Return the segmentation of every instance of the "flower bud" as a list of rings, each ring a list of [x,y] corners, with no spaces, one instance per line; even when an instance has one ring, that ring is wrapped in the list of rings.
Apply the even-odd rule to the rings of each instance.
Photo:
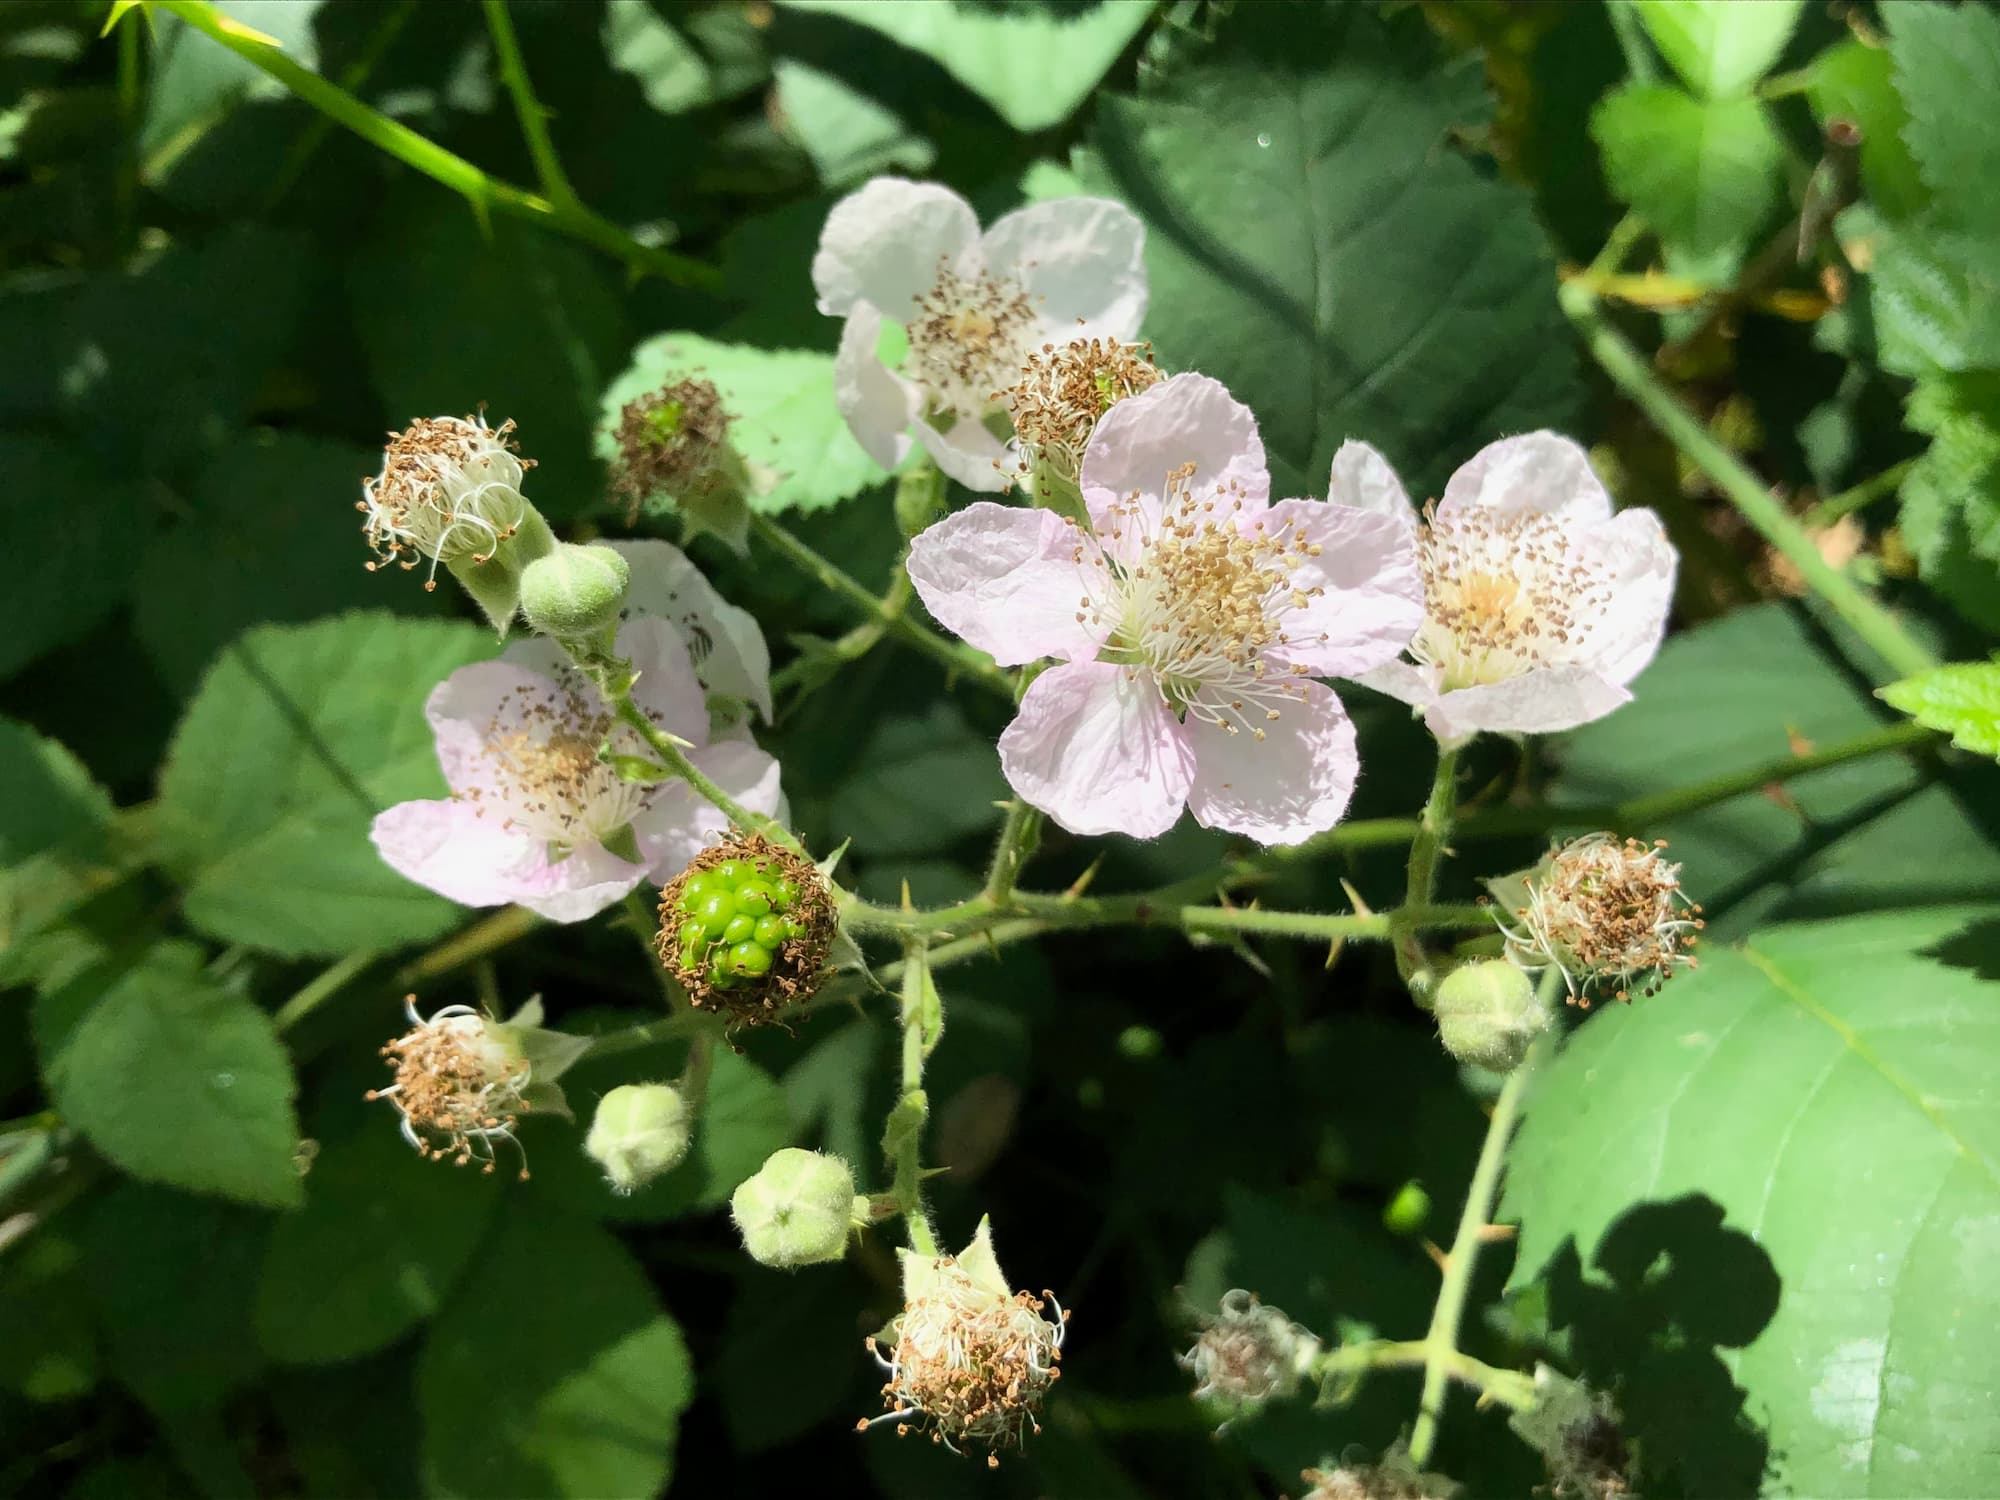
[[[632,1084],[613,1088],[599,1102],[584,1146],[587,1153],[604,1170],[608,1184],[621,1195],[633,1192],[678,1166],[687,1155],[691,1138],[691,1125],[685,1100],[676,1088],[663,1084]]]
[[[1264,1306],[1254,1294],[1238,1288],[1224,1294],[1217,1315],[1205,1318],[1195,1345],[1179,1361],[1196,1376],[1195,1398],[1212,1401],[1227,1409],[1231,1417],[1257,1409],[1269,1400],[1292,1395],[1320,1352],[1319,1340],[1276,1308]]]
[[[1446,1050],[1459,1061],[1504,1074],[1518,1066],[1534,1039],[1551,1024],[1549,1013],[1539,1002],[1533,982],[1515,965],[1500,958],[1465,965],[1448,973],[1436,990],[1433,1009]]]
[[[854,1215],[855,1189],[849,1166],[839,1158],[797,1148],[784,1148],[770,1155],[758,1173],[741,1184],[731,1197],[731,1213],[749,1254],[762,1265],[787,1269],[841,1258],[845,1250]]]
[[[747,551],[750,475],[745,462],[728,441],[729,416],[714,383],[700,378],[680,378],[624,405],[614,435],[618,451],[612,477],[613,489],[627,501],[629,521],[635,521],[642,507],[656,498],[668,500],[683,515],[688,538],[707,531],[741,554]]]
[[[630,570],[626,558],[608,546],[560,543],[546,555],[528,564],[520,576],[520,610],[531,629],[565,642],[585,642],[614,633],[625,602]]]
[[[733,1026],[783,1022],[784,1011],[810,997],[820,983],[834,939],[837,921],[825,878],[809,861],[755,833],[738,835],[705,850],[662,891],[656,948],[664,965],[687,992],[694,1006],[727,1011]]]

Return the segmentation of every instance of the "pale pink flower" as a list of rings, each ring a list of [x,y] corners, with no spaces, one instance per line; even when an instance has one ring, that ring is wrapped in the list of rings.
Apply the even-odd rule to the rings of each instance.
[[[1346,808],[1357,772],[1354,729],[1334,693],[1313,677],[1357,675],[1396,657],[1423,617],[1410,520],[1307,499],[1270,503],[1265,456],[1252,414],[1211,378],[1184,373],[1113,405],[1093,433],[1080,469],[1089,530],[1049,511],[978,502],[932,526],[913,542],[908,571],[936,619],[1005,665],[1054,656],[1061,663],[1035,679],[998,748],[1012,788],[1071,832],[1159,835],[1189,806],[1198,821],[1270,844],[1295,843],[1336,823]]]
[[[1420,551],[1426,609],[1407,661],[1392,662],[1361,678],[1366,684],[1417,708],[1441,743],[1457,744],[1482,731],[1524,734],[1558,732],[1598,719],[1631,699],[1626,685],[1651,661],[1663,636],[1678,558],[1653,510],[1629,509],[1616,514],[1583,449],[1565,437],[1545,431],[1494,442],[1454,473],[1437,505],[1427,509]],[[1365,443],[1350,441],[1335,456],[1330,499],[1347,507],[1408,518],[1415,513],[1402,485],[1383,456]]]
[[[386,862],[407,877],[467,906],[517,903],[557,922],[577,922],[616,902],[645,879],[663,884],[727,829],[728,819],[677,780],[646,784],[623,780],[597,753],[607,735],[618,752],[651,758],[638,733],[614,722],[592,686],[552,641],[537,638],[512,645],[499,660],[461,667],[434,690],[426,706],[450,798],[403,803],[376,816],[371,836]],[[632,564],[632,602],[661,612],[631,615],[619,628],[615,649],[640,672],[632,697],[653,722],[693,746],[686,752],[695,765],[746,808],[771,815],[783,812],[777,763],[747,740],[740,703],[768,701],[768,660],[760,632],[721,612],[731,611],[668,543],[620,543]],[[701,643],[717,698],[706,695],[683,632]],[[711,738],[712,701],[723,705],[723,737]]]
[[[1028,355],[1048,344],[1093,337],[1128,340],[1136,335],[1147,304],[1143,225],[1129,210],[1110,200],[1076,196],[1031,204],[1002,217],[982,234],[971,206],[944,186],[878,177],[836,205],[825,224],[812,270],[820,311],[846,319],[835,368],[838,406],[863,449],[884,468],[896,468],[910,452],[912,430],[943,472],[972,490],[1002,492],[1018,471],[1005,417],[995,395],[1019,380]],[[906,349],[892,369],[878,353],[885,321],[902,326]]]

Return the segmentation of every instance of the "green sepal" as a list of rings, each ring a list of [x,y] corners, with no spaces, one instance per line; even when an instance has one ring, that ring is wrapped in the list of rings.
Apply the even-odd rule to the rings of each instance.
[[[607,851],[632,864],[641,864],[645,862],[637,843],[636,834],[631,824],[627,824],[603,837],[600,842]]]

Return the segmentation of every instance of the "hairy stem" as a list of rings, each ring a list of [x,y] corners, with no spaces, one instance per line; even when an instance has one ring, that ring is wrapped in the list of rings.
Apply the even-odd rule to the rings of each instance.
[[[1438,860],[1452,832],[1456,811],[1456,777],[1459,749],[1440,746],[1432,787],[1418,821],[1408,860],[1405,907],[1412,910],[1429,906],[1435,891]],[[1395,950],[1399,971],[1419,1004],[1428,1005],[1435,978],[1416,928],[1402,923],[1395,931]]]
[[[793,835],[774,820],[740,805],[691,761],[673,737],[660,728],[632,701],[628,690],[610,695],[618,721],[637,731],[670,772],[740,828],[760,833],[803,857],[806,853]]]
[[[1916,463],[1915,457],[1902,461],[1844,491],[1820,500],[1806,516],[1806,525],[1816,528],[1824,528],[1888,495],[1895,493]]]
[[[335,962],[291,996],[274,1014],[273,1026],[282,1035],[301,1022],[323,1003],[345,987],[382,956],[379,951],[363,949],[351,952]]]
[[[1805,529],[1755,475],[1709,433],[1705,425],[1669,390],[1647,360],[1607,322],[1590,290],[1572,281],[1558,291],[1561,304],[1599,365],[1685,457],[1701,469],[1768,544],[1792,564],[1809,585],[1898,676],[1912,675],[1937,665],[1934,658],[1889,611],[1839,569],[1827,562]]]
[[[1322,1383],[1376,1369],[1430,1367],[1435,1353],[1428,1340],[1394,1341],[1378,1340],[1340,1346],[1321,1355],[1312,1366],[1311,1375]],[[1454,1349],[1440,1361],[1447,1377],[1476,1389],[1482,1396],[1519,1411],[1535,1405],[1534,1378],[1522,1372],[1492,1366]]]
[[[1017,796],[1009,805],[1006,819],[998,839],[982,893],[982,899],[996,905],[1004,903],[1013,891],[1022,867],[1031,855],[1039,839],[1043,815]]]
[[[900,1097],[884,1130],[884,1146],[892,1167],[892,1196],[905,1222],[911,1249],[921,1255],[938,1255],[937,1241],[922,1198],[922,1138],[928,1118],[928,1098],[923,1086],[924,1065],[942,1032],[942,1006],[930,974],[927,952],[919,942],[908,949],[902,980],[900,1019],[902,1029]]]

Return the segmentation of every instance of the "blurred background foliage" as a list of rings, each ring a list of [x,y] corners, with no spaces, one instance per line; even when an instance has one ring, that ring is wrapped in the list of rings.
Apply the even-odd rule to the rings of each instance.
[[[1103,932],[1019,946],[947,972],[950,1030],[930,1077],[944,1239],[992,1213],[1009,1274],[1078,1310],[1048,1430],[997,1473],[851,1423],[880,1403],[861,1340],[899,1301],[888,1244],[791,1276],[749,1264],[717,1206],[772,1148],[816,1143],[873,1172],[896,1032],[878,1008],[829,1010],[718,1065],[693,1160],[635,1198],[612,1198],[559,1121],[527,1126],[530,1183],[491,1182],[420,1163],[363,1099],[407,988],[429,1005],[544,996],[557,1026],[609,1030],[657,1010],[657,990],[614,925],[493,931],[380,867],[364,836],[373,809],[439,788],[421,698],[449,669],[494,649],[454,592],[363,571],[354,502],[390,428],[479,405],[519,422],[538,504],[572,537],[629,531],[605,484],[602,413],[677,362],[710,369],[784,478],[765,504],[871,591],[899,566],[890,487],[841,429],[807,268],[827,209],[875,172],[936,176],[991,216],[1033,196],[1114,194],[1146,218],[1159,362],[1220,377],[1258,413],[1280,491],[1314,494],[1342,438],[1376,442],[1422,496],[1495,436],[1553,426],[1587,441],[1621,502],[1659,508],[1685,555],[1675,634],[1624,712],[1545,746],[1479,745],[1455,883],[1527,863],[1566,816],[1670,838],[1728,953],[1651,1003],[1592,1019],[1532,1105],[1508,1192],[1522,1247],[1482,1266],[1472,1347],[1504,1364],[1547,1357],[1619,1393],[1650,1494],[1993,1494],[1989,1261],[2000,1222],[2000,981],[1995,768],[1926,743],[1661,819],[1632,800],[1896,727],[1869,689],[1893,674],[1583,354],[1557,287],[1583,284],[1837,569],[1882,594],[1939,659],[1984,657],[2000,624],[1999,16],[1979,6],[1254,0],[510,0],[508,11],[568,179],[615,243],[468,200],[361,140],[171,13],[130,15],[106,37],[103,0],[9,0],[0,17],[0,550],[12,568],[0,647],[0,1221],[0,1493],[91,1497],[760,1494],[1275,1495],[1345,1448],[1379,1454],[1409,1422],[1414,1384],[1383,1376],[1335,1410],[1277,1406],[1216,1440],[1175,1365],[1194,1306],[1246,1285],[1322,1333],[1416,1335],[1483,1128],[1479,1079],[1458,1077],[1380,955]],[[786,686],[772,733],[800,830],[875,899],[949,902],[976,890],[1003,794],[991,744],[1008,713],[890,641],[845,661],[846,611],[802,574],[701,541],[693,554],[771,638]],[[536,181],[480,6],[455,0],[227,0],[292,60],[501,181]],[[1366,762],[1355,818],[1406,818],[1428,787],[1428,741],[1401,710],[1352,690]],[[1276,880],[1271,904],[1327,911],[1397,899],[1394,833]],[[1461,1399],[1434,1465],[1486,1496],[1548,1482],[1537,1457]],[[1154,844],[1110,843],[1099,890],[1158,884],[1214,863],[1223,839],[1187,825]],[[581,1064],[572,1098],[679,1066],[659,1048]],[[1060,889],[1096,851],[1052,834],[1028,881]],[[1412,1181],[1437,1205],[1429,1220],[1383,1210]]]

